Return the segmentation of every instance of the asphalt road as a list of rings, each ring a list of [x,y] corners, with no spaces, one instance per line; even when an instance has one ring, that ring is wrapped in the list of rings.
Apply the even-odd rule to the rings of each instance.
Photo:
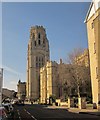
[[[16,106],[14,108],[14,120],[46,120],[53,119],[51,120],[62,119],[64,120],[69,119],[74,120],[83,119],[88,120],[85,118],[91,118],[91,119],[93,118],[97,120],[98,118],[98,116],[91,115],[85,114],[81,114],[68,112],[68,110],[66,109],[52,109],[45,107],[47,106],[40,105],[36,105],[34,104],[32,105]]]

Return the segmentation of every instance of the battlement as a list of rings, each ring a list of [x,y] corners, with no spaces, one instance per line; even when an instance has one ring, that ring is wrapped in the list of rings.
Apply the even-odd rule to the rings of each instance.
[[[36,26],[33,26],[32,25],[31,30],[38,29],[43,29],[45,32],[45,28],[41,25],[42,26],[34,25]]]

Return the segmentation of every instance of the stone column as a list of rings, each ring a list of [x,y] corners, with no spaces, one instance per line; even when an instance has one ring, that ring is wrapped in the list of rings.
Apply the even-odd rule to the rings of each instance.
[[[97,103],[93,103],[93,109],[97,109],[98,108],[97,104],[98,105]]]
[[[81,109],[86,109],[86,98],[84,97],[81,98],[80,96],[78,99],[78,108]]]
[[[60,101],[61,103],[60,99],[56,99],[56,101],[58,104],[59,107],[60,105]]]
[[[72,98],[68,98],[68,108],[73,107],[74,107],[74,99]]]

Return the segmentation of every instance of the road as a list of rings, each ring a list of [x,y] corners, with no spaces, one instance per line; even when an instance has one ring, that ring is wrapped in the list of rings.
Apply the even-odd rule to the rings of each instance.
[[[15,115],[14,116],[14,120],[42,120],[40,119],[45,120],[53,119],[51,120],[61,119],[65,119],[65,120],[70,118],[74,120],[77,119],[75,120],[82,118],[82,119],[85,118],[83,119],[89,118],[93,118],[97,119],[99,117],[92,115],[84,114],[72,113],[67,111],[69,110],[65,109],[55,109],[47,108],[46,106],[33,104],[33,105],[16,106],[14,108]]]

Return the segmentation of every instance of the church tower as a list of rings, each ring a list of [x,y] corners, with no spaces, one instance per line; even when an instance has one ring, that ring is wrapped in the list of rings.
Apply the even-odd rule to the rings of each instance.
[[[27,91],[26,89],[27,93],[26,92],[28,100],[36,100],[40,98],[40,68],[44,66],[47,62],[48,60],[49,62],[49,43],[47,38],[45,28],[44,30],[43,26],[33,26],[35,27],[31,27],[30,32],[30,37],[28,45],[27,58]]]

